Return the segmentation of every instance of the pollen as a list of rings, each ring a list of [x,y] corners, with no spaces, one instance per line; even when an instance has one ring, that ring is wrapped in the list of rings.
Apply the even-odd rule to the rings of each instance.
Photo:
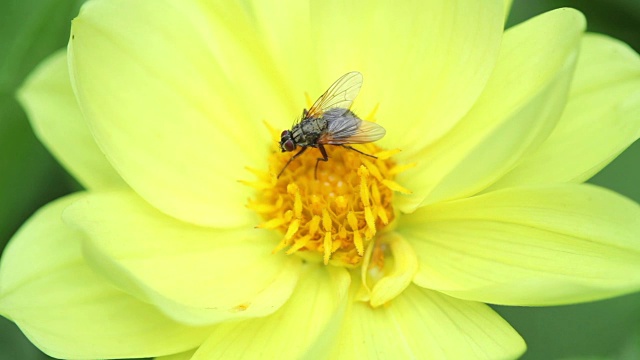
[[[288,254],[295,254],[308,260],[349,267],[357,267],[362,263],[364,252],[377,234],[387,229],[396,217],[392,199],[396,193],[410,193],[395,181],[393,177],[407,167],[397,165],[391,158],[395,151],[383,151],[373,143],[357,145],[357,150],[376,157],[367,156],[350,149],[338,146],[327,146],[329,160],[318,164],[317,179],[314,173],[317,160],[321,156],[318,150],[311,148],[292,162],[278,179],[276,175],[293,154],[274,151],[269,155],[269,172],[251,170],[258,180],[244,183],[256,189],[256,195],[248,202],[248,207],[258,213],[264,221],[256,227],[276,231],[282,234],[281,240],[274,248],[274,253],[282,251]]]

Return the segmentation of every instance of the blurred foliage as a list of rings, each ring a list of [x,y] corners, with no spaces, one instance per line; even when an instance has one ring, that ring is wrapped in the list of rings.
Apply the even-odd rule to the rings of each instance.
[[[78,189],[77,185],[47,152],[34,136],[24,113],[14,98],[15,91],[34,67],[49,54],[66,45],[71,20],[77,13],[83,0],[3,0],[0,4],[0,205],[0,246],[4,245],[20,225],[37,209],[51,200]],[[569,360],[640,359],[640,294],[599,302],[561,307],[535,308],[493,307],[514,326],[527,341],[529,348],[523,359],[564,359]],[[577,8],[587,16],[588,30],[608,34],[624,41],[640,52],[640,0],[515,0],[508,24],[513,25],[546,11],[565,6]],[[636,143],[598,175],[590,182],[618,191],[640,203],[640,143]],[[0,319],[0,359],[30,360],[49,359],[29,343],[15,325],[4,319]]]
[[[27,120],[25,113],[15,99],[15,91],[37,64],[54,51],[64,47],[68,39],[71,19],[77,14],[82,1],[74,0],[3,0],[0,5],[0,244],[2,248],[17,229],[36,209],[50,201],[72,191],[75,184],[35,137]],[[0,318],[0,359],[30,360],[49,359],[30,343],[12,322]]]
[[[585,16],[588,23],[587,30],[591,32],[596,32],[610,35],[625,42],[631,46],[637,51],[640,51],[640,0],[518,0],[514,0],[512,8],[507,25],[509,26],[519,23],[536,15],[554,9],[564,7],[571,7],[580,10]]]
[[[34,136],[23,110],[15,99],[15,91],[35,66],[52,52],[65,46],[68,38],[71,18],[77,14],[81,2],[76,0],[72,1],[50,0],[4,0],[0,6],[0,175],[0,244],[4,245],[22,222],[40,206],[72,190],[72,182],[63,170]]]

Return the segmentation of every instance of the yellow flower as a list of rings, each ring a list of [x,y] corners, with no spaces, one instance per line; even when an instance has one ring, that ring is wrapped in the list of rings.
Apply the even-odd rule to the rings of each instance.
[[[18,94],[40,138],[87,190],[48,204],[29,220],[10,243],[0,267],[0,312],[17,323],[34,343],[51,356],[67,358],[110,358],[164,356],[168,359],[257,358],[514,358],[525,352],[524,340],[484,303],[536,306],[592,301],[640,289],[640,206],[606,189],[583,184],[640,135],[640,58],[624,44],[601,35],[584,34],[585,22],[580,12],[560,8],[503,32],[504,4],[500,1],[337,1],[245,2],[100,0],[87,3],[73,24],[67,53],[56,54],[37,69]],[[277,151],[277,132],[290,128],[292,119],[339,76],[355,69],[364,75],[364,85],[352,109],[363,118],[376,121],[388,131],[383,140],[357,148],[378,156],[377,160],[343,148],[328,146],[329,161],[320,163],[315,180],[316,149],[307,150],[279,179],[275,177],[291,154]]]

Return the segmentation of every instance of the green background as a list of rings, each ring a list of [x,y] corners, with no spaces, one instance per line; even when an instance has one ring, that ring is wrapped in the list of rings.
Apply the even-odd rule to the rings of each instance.
[[[14,92],[33,68],[45,57],[66,44],[71,20],[77,13],[82,1],[78,0],[0,0],[0,246],[4,246],[20,225],[37,209],[51,200],[79,189],[79,185],[58,165],[34,136],[23,111],[14,99]],[[517,329],[527,342],[529,350],[522,359],[640,359],[640,294],[592,303],[560,307],[534,308],[493,307]],[[545,11],[564,6],[575,7],[587,16],[589,31],[609,34],[630,44],[636,51],[640,51],[640,0],[515,0],[507,26],[516,24]],[[637,142],[589,182],[615,190],[640,203],[640,142]],[[49,359],[29,343],[15,325],[6,319],[0,318],[0,359]]]

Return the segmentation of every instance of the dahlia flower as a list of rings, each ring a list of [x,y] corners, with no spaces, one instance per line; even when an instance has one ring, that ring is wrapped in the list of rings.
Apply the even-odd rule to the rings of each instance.
[[[637,139],[640,133],[640,59],[628,46],[606,36],[585,33],[585,18],[575,9],[557,9],[503,31],[505,3],[493,0],[371,1],[153,1],[97,0],[87,2],[72,25],[68,48],[43,62],[18,93],[39,138],[86,189],[44,206],[14,236],[0,264],[0,313],[16,322],[35,345],[51,356],[67,358],[159,357],[165,359],[266,358],[408,358],[513,359],[525,352],[525,341],[486,304],[541,306],[585,302],[637,291],[640,287],[640,206],[607,189],[583,183]],[[327,145],[328,160],[315,169],[320,152],[311,147],[277,177],[293,153],[279,151],[279,134],[336,79],[353,70],[365,79],[351,111],[385,128],[386,136],[377,142],[354,145],[355,150]]]

